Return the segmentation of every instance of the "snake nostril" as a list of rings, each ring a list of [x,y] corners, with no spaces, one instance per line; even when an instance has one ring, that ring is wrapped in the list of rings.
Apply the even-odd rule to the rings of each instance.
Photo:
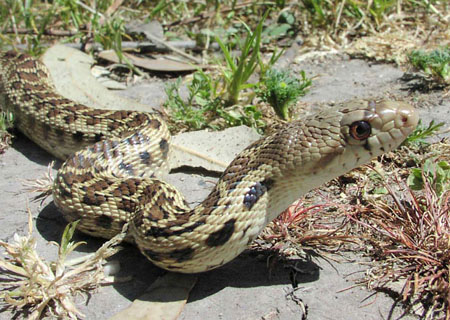
[[[407,123],[408,121],[408,117],[404,116],[401,118],[401,120],[403,123]]]

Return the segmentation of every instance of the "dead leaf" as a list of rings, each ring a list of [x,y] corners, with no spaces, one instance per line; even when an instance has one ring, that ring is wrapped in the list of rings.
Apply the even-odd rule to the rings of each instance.
[[[151,71],[166,72],[176,72],[197,71],[195,70],[206,68],[206,66],[200,65],[196,65],[167,59],[163,57],[153,58],[146,56],[145,58],[141,57],[128,53],[123,53],[126,58],[134,65]],[[116,53],[112,50],[108,50],[101,52],[98,56],[103,59],[115,63],[120,63],[120,60]]]
[[[49,70],[56,88],[59,93],[68,98],[91,107],[101,109],[122,110],[151,111],[151,107],[140,103],[117,95],[107,89],[98,82],[91,74],[91,67],[94,62],[93,58],[86,54],[78,50],[61,45],[57,45],[48,49],[42,58],[42,60]]]

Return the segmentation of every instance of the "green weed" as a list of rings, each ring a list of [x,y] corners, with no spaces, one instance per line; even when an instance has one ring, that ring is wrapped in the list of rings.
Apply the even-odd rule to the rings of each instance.
[[[302,2],[307,12],[311,15],[313,23],[317,25],[322,25],[326,23],[328,19],[328,15],[326,12],[328,11],[328,7],[326,1],[320,0],[303,0]]]
[[[224,119],[228,126],[235,126],[244,125],[255,128],[260,134],[262,131],[265,128],[266,124],[262,118],[262,113],[257,106],[252,105],[238,106],[240,105],[235,105],[230,108],[218,108],[216,111],[219,116]]]
[[[168,97],[166,101],[165,106],[170,109],[173,120],[195,130],[202,129],[208,127],[216,130],[222,127],[216,122],[211,122],[216,118],[221,119],[229,126],[247,125],[261,131],[265,126],[261,113],[256,106],[250,105],[242,106],[236,105],[226,108],[224,107],[225,103],[220,97],[218,91],[219,80],[212,80],[211,76],[201,71],[197,71],[193,76],[192,81],[187,84],[188,96],[184,100],[180,95],[181,78],[166,87],[166,93]]]
[[[373,17],[377,25],[378,25],[382,22],[385,15],[390,11],[389,9],[395,6],[398,1],[396,0],[374,0],[369,8],[369,12]]]
[[[287,37],[293,37],[295,33],[296,29],[296,20],[295,16],[292,12],[286,11],[282,11],[278,17],[277,22],[269,25],[262,31],[262,38],[263,43],[268,43],[274,40]]]
[[[421,50],[417,50],[413,51],[409,54],[409,60],[412,65],[418,69],[433,77],[438,81],[448,83],[450,82],[450,46],[448,46],[443,48],[437,49],[427,53]]]
[[[258,90],[260,96],[262,100],[269,103],[273,107],[275,111],[282,119],[287,120],[289,119],[289,106],[297,100],[301,96],[305,95],[309,86],[311,85],[311,79],[307,78],[304,71],[300,71],[301,79],[295,77],[287,70],[270,69],[266,74],[265,78],[262,82],[262,88]]]
[[[441,161],[437,162],[432,159],[427,159],[424,163],[422,168],[413,168],[407,180],[408,186],[413,190],[422,190],[424,187],[424,179],[427,179],[429,183],[435,191],[438,197],[442,195],[446,191],[450,190],[450,164],[446,161]]]
[[[407,138],[403,143],[403,145],[426,145],[430,143],[426,142],[426,138],[430,137],[436,133],[444,124],[443,122],[436,124],[435,124],[433,120],[429,123],[428,127],[422,124],[421,120],[419,120],[419,122],[416,128]]]
[[[178,78],[176,82],[169,84],[166,88],[167,99],[164,105],[171,110],[171,115],[175,122],[180,122],[186,125],[190,128],[197,130],[202,129],[206,127],[210,127],[207,114],[209,110],[214,108],[216,103],[212,99],[208,77],[203,73],[196,72],[194,75],[193,81],[188,85],[189,96],[188,94],[187,100],[183,100],[180,95],[181,78]]]
[[[7,130],[13,127],[14,121],[13,113],[0,111],[0,154],[4,152],[9,146],[11,144],[11,140],[12,136],[11,135]]]
[[[10,112],[5,112],[1,111],[0,114],[0,133],[4,132],[13,127],[14,119],[14,117],[12,113]]]
[[[189,95],[184,101],[180,96],[179,88],[181,84],[181,80],[171,84],[165,89],[168,97],[165,106],[169,108],[175,121],[183,123],[189,127],[197,130],[207,127],[217,129],[217,125],[211,124],[212,114],[222,118],[228,126],[233,126],[245,124],[261,130],[265,125],[262,119],[262,114],[255,105],[238,105],[241,90],[259,87],[259,83],[246,83],[259,65],[262,76],[275,63],[282,53],[275,50],[268,63],[263,62],[260,56],[260,47],[263,24],[266,14],[253,32],[244,24],[248,36],[241,48],[242,52],[239,58],[232,57],[231,51],[225,45],[220,38],[216,36],[217,41],[222,50],[225,57],[226,65],[222,70],[223,78],[213,81],[211,77],[202,71],[195,72],[192,82],[187,85]]]

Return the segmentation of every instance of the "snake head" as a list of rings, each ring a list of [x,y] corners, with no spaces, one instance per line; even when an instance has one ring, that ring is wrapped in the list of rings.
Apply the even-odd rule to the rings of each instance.
[[[343,141],[343,152],[341,164],[347,169],[353,168],[366,162],[373,158],[390,151],[398,147],[414,129],[418,123],[418,114],[412,106],[404,102],[398,101],[366,101],[352,103],[345,108],[341,109],[342,115],[340,122],[340,130]]]
[[[323,179],[312,178],[319,183],[323,183],[347,172],[354,168],[359,166],[384,153],[391,151],[400,145],[414,129],[418,122],[418,115],[414,108],[405,102],[395,101],[372,101],[357,100],[342,103],[290,124],[276,135],[273,143],[277,148],[272,147],[270,152],[280,150],[280,159],[287,171],[283,176],[290,175],[294,172],[299,172],[303,175],[308,174],[323,176]],[[288,154],[292,156],[282,158],[282,154]]]
[[[338,177],[384,153],[390,151],[399,146],[414,129],[418,122],[418,116],[413,107],[406,103],[393,101],[382,101],[378,102],[357,100],[345,103],[326,109],[303,119],[290,123],[276,133],[272,137],[267,139],[268,143],[258,150],[259,156],[272,165],[263,167],[271,170],[271,193],[269,201],[267,221],[270,221],[289,206],[292,202],[311,190],[318,187],[331,180]]]

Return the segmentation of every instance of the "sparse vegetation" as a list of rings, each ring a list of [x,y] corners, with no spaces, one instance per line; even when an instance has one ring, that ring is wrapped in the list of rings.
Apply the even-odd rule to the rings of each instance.
[[[188,92],[188,96],[185,101],[180,95],[181,78],[178,78],[176,82],[168,84],[166,88],[167,99],[164,105],[171,110],[171,116],[175,122],[180,122],[187,125],[190,128],[197,130],[210,126],[210,118],[208,114],[213,112],[219,107],[220,101],[213,95],[212,79],[201,71],[194,74],[191,83],[187,86]]]
[[[264,17],[253,33],[247,26],[247,37],[241,48],[242,52],[239,58],[234,58],[229,50],[217,36],[216,39],[225,57],[226,67],[221,68],[221,77],[214,81],[211,76],[202,71],[198,71],[193,75],[193,79],[187,86],[189,94],[185,101],[181,98],[179,90],[181,83],[181,78],[167,86],[166,91],[168,98],[165,104],[171,111],[175,121],[184,123],[189,127],[197,130],[207,127],[215,129],[222,127],[211,121],[216,117],[222,118],[228,126],[248,125],[258,130],[264,128],[265,124],[262,118],[262,114],[256,106],[240,103],[239,98],[242,90],[256,87],[260,83],[247,83],[250,77],[259,65],[261,70],[265,70],[275,63],[280,56],[275,51],[267,65],[262,61],[259,53],[261,40],[261,35]]]
[[[450,164],[446,161],[435,161],[432,159],[427,159],[424,163],[422,168],[413,168],[407,180],[408,186],[413,190],[423,190],[427,184],[431,186],[437,197],[441,197],[446,192],[450,189]],[[425,177],[427,181],[424,180]]]
[[[1,112],[0,115],[0,132],[4,132],[9,129],[13,127],[14,119],[13,114],[9,112]]]
[[[172,121],[180,125],[197,130],[205,128],[219,129],[228,126],[247,125],[254,128],[259,131],[265,127],[261,112],[255,105],[237,105],[225,108],[224,102],[217,94],[218,81],[213,81],[210,76],[201,71],[199,71],[194,74],[191,82],[187,85],[188,95],[187,99],[183,99],[180,95],[181,78],[166,87],[167,99],[164,105],[171,110]]]
[[[95,7],[90,7],[80,2],[65,0],[60,0],[49,3],[29,1],[1,0],[0,5],[0,17],[2,33],[0,37],[3,43],[15,44],[19,41],[25,44],[29,53],[36,55],[42,53],[46,45],[46,40],[53,37],[63,38],[67,41],[86,43],[92,40],[100,44],[106,49],[111,48],[117,49],[121,46],[118,42],[125,34],[122,24],[123,13],[111,7],[113,1],[107,0],[96,1]],[[5,35],[12,35],[11,38]]]
[[[247,82],[254,72],[256,68],[260,63],[261,59],[260,54],[261,36],[263,25],[263,23],[267,16],[267,13],[261,20],[253,33],[249,27],[245,25],[247,32],[247,36],[245,42],[240,46],[241,54],[239,58],[234,58],[229,50],[219,37],[215,37],[224,55],[227,67],[222,69],[222,74],[225,82],[226,94],[225,102],[228,106],[237,104],[239,101],[239,95],[242,90],[252,88],[256,86],[256,84]]]
[[[450,222],[449,218],[450,206],[450,176],[447,162],[440,162],[436,163],[431,160],[426,160],[423,169],[413,169],[413,180],[411,186],[418,190],[420,185],[421,192],[414,192],[407,183],[398,177],[389,178],[385,175],[384,186],[388,191],[391,201],[372,200],[368,206],[371,214],[360,216],[359,220],[363,225],[364,232],[367,236],[366,241],[367,254],[371,255],[375,260],[364,282],[372,289],[381,290],[397,287],[400,293],[400,298],[406,305],[423,319],[448,319],[450,315],[450,303],[448,299],[450,292],[449,280],[450,248]],[[400,283],[399,287],[394,284]]]
[[[450,83],[450,46],[449,46],[438,49],[436,49],[430,52],[426,52],[422,50],[415,50],[411,52],[409,56],[409,60],[412,65],[426,74],[435,78],[437,81],[445,83]]]
[[[167,1],[129,1],[119,6],[112,0],[100,0],[89,6],[80,1],[59,0],[50,2],[0,0],[0,12],[1,30],[0,35],[3,45],[24,43],[30,53],[39,54],[52,38],[57,38],[65,41],[89,44],[93,42],[101,44],[105,49],[110,48],[120,49],[119,39],[133,39],[121,25],[122,21],[139,20],[143,21],[158,20],[163,24],[167,35],[173,38],[179,38],[186,35],[192,39],[206,39],[203,44],[208,46],[210,35],[218,35],[225,45],[231,44],[246,31],[245,24],[252,28],[260,22],[264,12],[273,8],[273,3],[254,1],[224,1],[219,3],[215,1],[185,2],[174,3]],[[401,1],[374,0],[369,3],[361,1],[330,1],[304,0],[302,1],[275,1],[278,10],[273,10],[268,15],[269,22],[265,23],[263,32],[264,42],[269,39],[273,42],[291,38],[299,34],[305,37],[312,44],[321,43],[334,46],[345,45],[369,33],[382,32],[395,26],[410,27],[409,18],[415,18],[416,23],[426,28],[435,28],[432,37],[439,37],[446,29],[446,1],[413,0]]]
[[[6,112],[0,112],[0,154],[4,152],[5,149],[7,149],[11,142],[11,135],[7,130],[13,127],[13,123],[14,121],[12,113]]]
[[[77,222],[71,223],[65,228],[60,244],[52,242],[52,244],[58,247],[58,257],[56,261],[45,261],[36,250],[36,242],[32,234],[32,218],[31,213],[28,209],[29,219],[28,235],[24,236],[15,234],[13,243],[6,243],[0,240],[0,246],[4,248],[7,254],[7,259],[0,259],[0,269],[2,273],[2,280],[0,284],[0,297],[5,309],[16,308],[19,312],[23,312],[27,319],[39,319],[48,312],[57,318],[76,319],[83,315],[76,307],[73,299],[77,295],[85,293],[94,289],[104,282],[106,277],[103,270],[103,266],[107,258],[113,255],[120,249],[116,246],[126,237],[124,232],[108,241],[96,252],[82,259],[67,260],[68,255],[79,246],[86,243],[71,241]]]
[[[407,169],[401,167],[405,154],[412,151],[407,148],[403,148],[388,156],[390,165],[386,165],[374,160],[371,166],[353,171],[342,178],[347,182],[341,185],[338,181],[333,182],[326,188],[327,194],[318,192],[312,204],[308,196],[292,206],[269,226],[260,237],[265,242],[256,242],[253,247],[258,250],[265,247],[280,253],[284,257],[305,255],[301,248],[313,248],[321,254],[325,252],[361,252],[372,259],[364,277],[359,279],[358,283],[376,291],[398,293],[398,300],[404,303],[406,310],[428,320],[435,319],[446,319],[450,317],[449,287],[450,239],[450,152],[448,140],[433,144],[432,152],[427,148],[424,154],[418,154],[416,161],[422,161],[422,167]],[[437,154],[438,158],[429,158],[430,154]]]

